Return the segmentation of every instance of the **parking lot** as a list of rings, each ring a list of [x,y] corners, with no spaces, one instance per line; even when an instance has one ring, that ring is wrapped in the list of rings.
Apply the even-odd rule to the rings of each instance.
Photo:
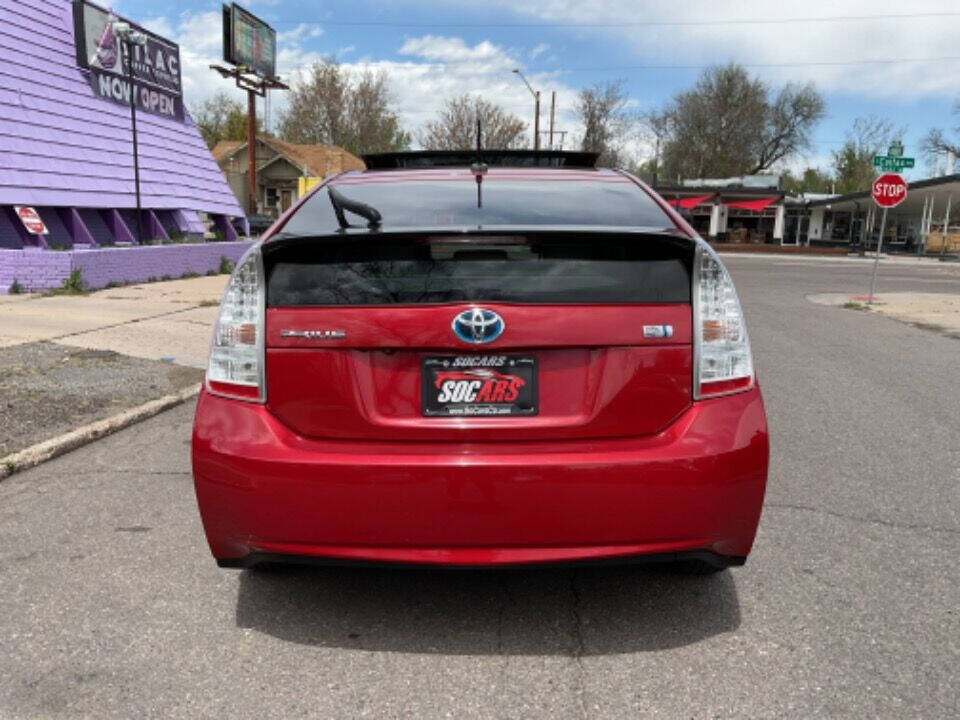
[[[188,456],[192,406],[182,406],[0,484],[0,718],[129,717],[183,718],[406,717],[502,718],[955,717],[960,703],[960,575],[955,568],[960,549],[960,343],[956,338],[872,314],[811,303],[808,294],[866,292],[870,265],[858,261],[730,257],[729,264],[745,307],[772,433],[771,469],[766,505],[755,549],[746,566],[708,578],[680,577],[660,569],[628,566],[495,571],[442,571],[335,568],[292,568],[264,571],[220,571],[209,556],[195,508]],[[959,292],[960,267],[929,264],[884,266],[880,291]]]

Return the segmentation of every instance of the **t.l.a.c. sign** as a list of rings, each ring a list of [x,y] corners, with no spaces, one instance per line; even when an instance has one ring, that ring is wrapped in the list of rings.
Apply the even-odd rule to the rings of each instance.
[[[73,9],[78,66],[89,71],[91,88],[99,97],[129,105],[132,93],[138,109],[182,121],[184,117],[179,46],[85,0],[74,0]],[[145,35],[146,43],[142,45],[124,42],[116,30],[117,23],[126,23],[132,30]]]

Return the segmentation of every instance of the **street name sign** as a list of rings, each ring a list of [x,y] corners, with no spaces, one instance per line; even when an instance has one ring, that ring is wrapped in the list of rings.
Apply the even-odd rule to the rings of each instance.
[[[872,197],[876,204],[883,208],[889,208],[897,206],[906,199],[907,191],[907,183],[900,175],[893,173],[887,173],[877,178],[874,182],[872,188]]]
[[[873,166],[885,172],[899,172],[905,169],[910,169],[915,167],[915,159],[910,157],[876,155],[873,159]]]

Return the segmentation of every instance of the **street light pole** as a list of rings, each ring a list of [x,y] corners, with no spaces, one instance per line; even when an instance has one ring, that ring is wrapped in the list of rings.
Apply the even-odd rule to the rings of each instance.
[[[540,143],[540,92],[533,88],[519,69],[513,69],[513,73],[517,74],[523,81],[535,99],[535,111],[534,134],[534,150],[539,151],[541,146]]]
[[[130,103],[134,175],[136,206],[136,242],[143,245],[142,210],[139,165],[138,146],[137,115],[136,109],[137,99],[136,87],[132,65],[133,57],[131,43],[141,47],[146,45],[147,39],[145,34],[132,30],[129,24],[124,22],[114,22],[113,31],[121,40],[123,52],[126,58],[126,74],[130,91]]]

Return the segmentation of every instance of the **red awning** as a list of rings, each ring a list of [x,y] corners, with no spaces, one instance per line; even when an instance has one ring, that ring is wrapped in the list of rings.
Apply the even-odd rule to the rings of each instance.
[[[713,198],[712,193],[707,195],[678,199],[672,199],[668,200],[668,204],[677,207],[685,209],[692,209],[705,202]]]
[[[728,208],[735,209],[740,209],[758,212],[762,211],[771,204],[777,202],[779,198],[777,197],[771,197],[754,200],[742,201],[724,203]]]

